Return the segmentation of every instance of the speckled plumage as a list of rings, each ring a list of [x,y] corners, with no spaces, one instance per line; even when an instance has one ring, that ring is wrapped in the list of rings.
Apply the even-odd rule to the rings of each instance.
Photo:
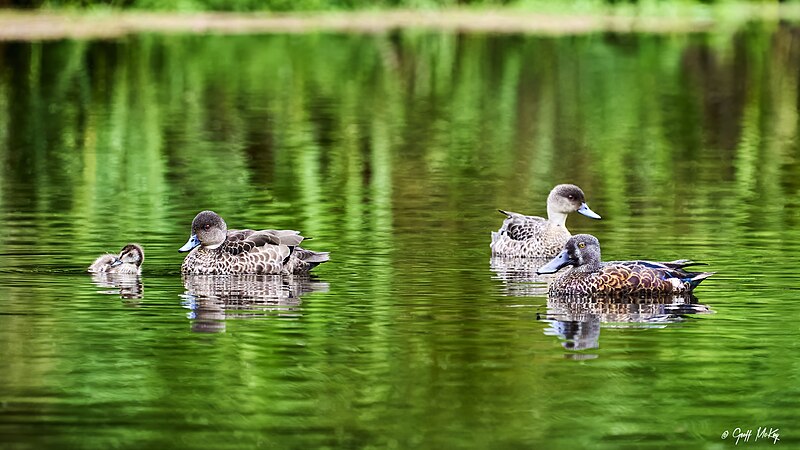
[[[527,216],[522,214],[498,210],[507,216],[498,232],[492,232],[492,241],[490,245],[493,256],[550,258],[558,254],[571,235],[565,224],[567,216],[570,212],[578,212],[592,218],[601,219],[585,204],[585,195],[579,187],[569,184],[562,184],[554,187],[548,196],[547,205],[548,219],[536,216]]]
[[[140,274],[142,265],[144,258],[144,250],[139,244],[128,244],[120,251],[119,255],[107,254],[102,255],[95,260],[88,268],[88,272],[93,273],[130,274]]]
[[[295,230],[228,230],[224,220],[212,211],[202,211],[193,220],[191,237],[180,251],[191,251],[185,258],[181,268],[182,274],[202,274],[209,275],[232,274],[279,274],[306,273],[319,264],[329,260],[328,253],[309,251],[298,246],[305,239]]]
[[[548,292],[549,296],[591,296],[612,297],[629,296],[652,297],[679,295],[687,295],[706,278],[714,274],[709,272],[689,272],[683,269],[695,263],[688,260],[679,260],[670,262],[628,261],[601,262],[599,241],[593,236],[582,234],[571,237],[566,243],[562,252],[546,265],[538,269],[537,273],[552,273],[567,265],[574,266],[552,282]]]

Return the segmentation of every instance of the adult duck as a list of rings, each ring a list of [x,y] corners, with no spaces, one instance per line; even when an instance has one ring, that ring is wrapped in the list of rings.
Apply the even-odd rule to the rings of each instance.
[[[507,216],[499,230],[492,233],[491,247],[493,256],[548,258],[552,258],[560,252],[571,235],[565,224],[568,214],[574,211],[594,219],[602,218],[590,209],[586,203],[584,193],[578,186],[571,184],[559,184],[552,189],[547,200],[547,219],[536,216],[528,216],[513,212],[498,210]]]
[[[649,296],[688,295],[705,279],[711,276],[714,272],[689,272],[684,268],[697,263],[687,260],[678,260],[670,262],[654,262],[641,260],[602,262],[600,244],[596,237],[586,234],[579,234],[569,238],[562,251],[548,263],[537,270],[538,274],[553,273],[568,265],[574,266],[550,284],[548,295],[553,296]]]
[[[225,221],[213,211],[201,211],[192,221],[190,238],[178,252],[189,252],[182,264],[181,269],[182,274],[281,274],[306,273],[318,265],[329,260],[329,254],[325,252],[317,252],[304,249],[298,245],[305,239],[296,230],[228,230]]]

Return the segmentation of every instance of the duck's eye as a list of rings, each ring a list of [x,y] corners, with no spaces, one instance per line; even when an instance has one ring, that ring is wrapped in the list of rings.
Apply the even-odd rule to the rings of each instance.
[[[567,196],[568,199],[573,200],[575,199],[575,196],[571,194]]]
[[[211,226],[210,224],[205,224],[204,226],[203,224],[203,229],[206,231],[210,230]]]
[[[582,249],[585,248],[586,244],[582,242],[581,241],[578,245],[578,247]]]

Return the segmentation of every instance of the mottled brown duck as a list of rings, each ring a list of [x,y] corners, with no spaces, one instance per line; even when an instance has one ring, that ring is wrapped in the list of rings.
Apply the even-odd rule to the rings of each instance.
[[[688,272],[685,267],[698,264],[688,260],[679,260],[668,262],[654,262],[642,260],[602,262],[599,242],[596,237],[586,234],[581,234],[570,237],[559,255],[545,265],[538,269],[537,273],[554,273],[568,265],[573,266],[550,284],[548,296],[606,296],[610,297],[631,296],[645,297],[650,296],[688,295],[705,279],[711,276],[714,272]]]

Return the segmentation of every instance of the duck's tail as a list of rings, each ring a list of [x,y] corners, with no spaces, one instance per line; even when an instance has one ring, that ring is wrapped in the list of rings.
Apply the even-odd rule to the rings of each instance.
[[[698,262],[693,261],[688,259],[682,259],[678,260],[667,262],[660,263],[665,266],[674,269],[682,269],[686,267],[700,265],[707,265],[706,263]]]
[[[715,272],[688,272],[689,278],[684,279],[684,281],[689,283],[692,289],[698,286],[702,281],[711,276],[715,274]]]
[[[686,259],[682,259],[659,264],[671,269],[671,275],[679,278],[682,283],[689,283],[691,289],[693,289],[699,285],[705,279],[715,274],[715,272],[690,272],[684,269],[689,266],[708,265],[705,263],[696,262]]]
[[[303,261],[307,263],[317,265],[329,261],[330,252],[318,252],[304,249],[297,247],[297,253],[298,257]]]
[[[329,261],[329,252],[320,252],[304,249],[298,246],[294,248],[289,258],[285,263],[285,268],[288,273],[307,273],[319,264]]]

